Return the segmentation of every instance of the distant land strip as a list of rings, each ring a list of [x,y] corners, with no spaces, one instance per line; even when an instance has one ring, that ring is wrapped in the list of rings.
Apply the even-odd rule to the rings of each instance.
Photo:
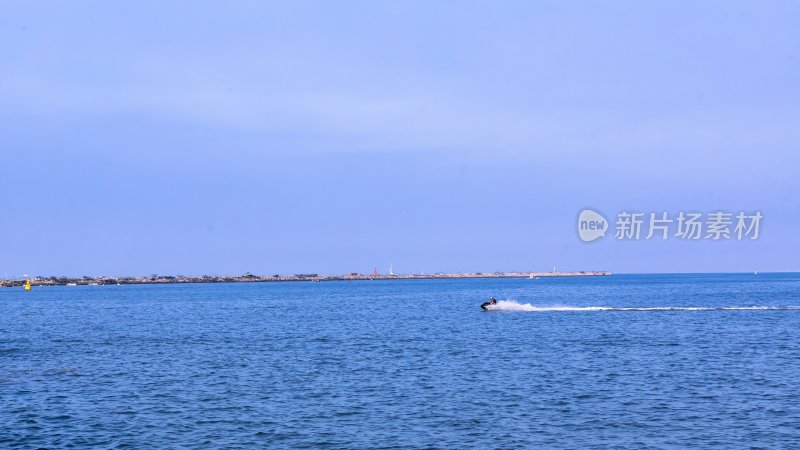
[[[353,273],[342,275],[321,275],[313,273],[288,275],[273,275],[267,276],[248,273],[240,276],[161,276],[157,275],[132,277],[90,277],[86,276],[78,278],[68,277],[29,277],[31,286],[123,285],[136,284],[216,283],[237,282],[279,282],[302,281],[313,282],[336,281],[372,280],[462,279],[467,278],[534,278],[557,277],[596,276],[610,276],[611,272],[601,271],[581,271],[579,272],[518,272],[464,273],[402,274],[365,274]],[[23,286],[27,281],[23,279],[6,279],[0,280],[0,287],[14,287]]]

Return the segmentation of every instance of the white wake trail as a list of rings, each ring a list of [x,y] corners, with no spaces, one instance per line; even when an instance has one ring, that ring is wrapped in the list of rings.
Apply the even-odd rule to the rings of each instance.
[[[553,312],[564,311],[756,311],[760,310],[769,311],[792,310],[800,310],[800,306],[736,306],[702,307],[665,306],[653,307],[621,307],[587,306],[583,307],[559,305],[547,306],[535,306],[529,303],[520,303],[515,300],[502,300],[493,305],[487,305],[486,309],[490,311],[542,312],[555,311]]]
[[[490,311],[535,311],[538,309],[529,303],[521,304],[514,300],[500,300],[502,301],[497,301],[497,303],[493,305],[487,305],[486,309]]]

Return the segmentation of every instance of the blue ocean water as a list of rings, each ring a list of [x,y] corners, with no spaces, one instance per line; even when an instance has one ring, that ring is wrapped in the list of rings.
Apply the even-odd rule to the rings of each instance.
[[[800,447],[800,309],[799,274],[724,274],[720,275],[622,275],[576,278],[448,280],[57,287],[0,289],[0,448],[519,448],[542,447],[595,448],[690,447]],[[519,303],[502,303],[518,311],[482,312],[478,305],[490,296]]]

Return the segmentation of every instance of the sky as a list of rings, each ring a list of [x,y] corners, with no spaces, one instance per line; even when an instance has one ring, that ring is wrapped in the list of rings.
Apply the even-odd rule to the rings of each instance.
[[[387,272],[391,263],[396,273],[580,270],[606,270],[618,273],[800,271],[800,201],[800,3],[788,1],[603,1],[360,1],[319,2],[0,1],[0,194],[2,198],[0,276],[291,273]],[[612,234],[587,244],[577,234],[577,213],[587,207],[602,213],[613,224],[618,212],[759,211],[764,215],[758,240],[616,240]]]

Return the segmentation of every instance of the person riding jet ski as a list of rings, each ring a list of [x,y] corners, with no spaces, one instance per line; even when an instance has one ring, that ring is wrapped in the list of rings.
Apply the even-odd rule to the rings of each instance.
[[[489,301],[482,304],[480,306],[483,310],[487,310],[487,306],[491,305],[495,305],[497,302],[494,297],[491,297]]]

